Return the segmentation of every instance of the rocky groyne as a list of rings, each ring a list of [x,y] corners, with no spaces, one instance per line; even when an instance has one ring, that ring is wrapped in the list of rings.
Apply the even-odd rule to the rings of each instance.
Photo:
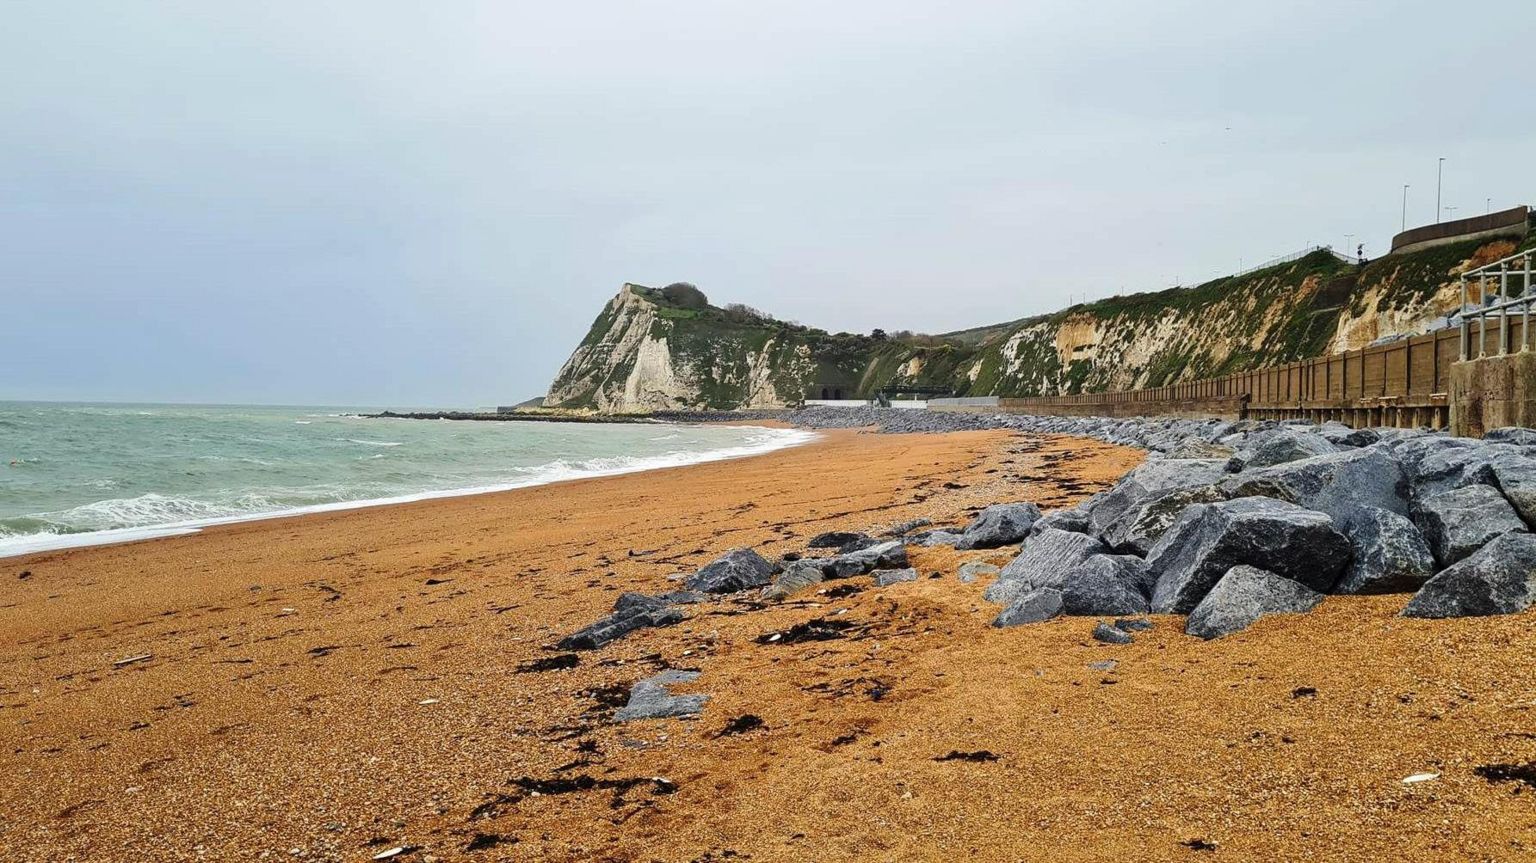
[[[1184,615],[1184,632],[1207,640],[1230,635],[1268,614],[1308,612],[1331,594],[1404,594],[1403,616],[1440,618],[1514,613],[1536,601],[1536,430],[1509,427],[1472,440],[1433,431],[1287,422],[1049,417],[936,413],[890,409],[817,407],[794,411],[664,415],[674,421],[771,419],[811,428],[871,428],[887,434],[992,429],[1081,436],[1149,450],[1149,458],[1112,487],[1072,508],[1043,513],[1029,500],[999,500],[965,524],[931,526],[923,519],[872,537],[858,526],[813,538],[804,551],[769,560],[750,549],[734,549],[685,580],[685,591],[620,597],[613,615],[566,639],[566,648],[594,647],[638,628],[681,622],[685,606],[726,594],[762,602],[781,601],[836,580],[872,574],[876,588],[918,577],[907,565],[907,547],[947,545],[959,550],[1006,550],[1014,556],[1001,568],[970,560],[950,574],[966,584],[986,580],[982,596],[999,607],[992,624],[1004,628],[1065,616],[1115,618],[1094,629],[1094,638],[1121,644],[1132,640],[1146,614]]]

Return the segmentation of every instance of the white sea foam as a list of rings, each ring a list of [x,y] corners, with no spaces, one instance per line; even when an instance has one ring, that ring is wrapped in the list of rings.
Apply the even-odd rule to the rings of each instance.
[[[401,446],[404,442],[386,441],[380,441],[361,439],[339,438],[335,440],[346,442],[372,446],[389,447]]]
[[[50,532],[18,534],[0,529],[0,558],[64,548],[118,543],[189,534],[208,526],[494,492],[583,478],[614,475],[740,458],[804,444],[818,437],[813,431],[763,428],[740,445],[698,452],[674,451],[658,455],[601,457],[569,461],[560,458],[541,465],[513,469],[519,476],[516,480],[469,487],[427,490],[407,494],[297,506],[283,505],[272,499],[301,492],[314,498],[321,489],[286,489],[268,494],[249,492],[219,503],[151,493],[132,498],[99,501],[58,512],[29,517],[45,521]],[[339,489],[324,496],[341,497]]]

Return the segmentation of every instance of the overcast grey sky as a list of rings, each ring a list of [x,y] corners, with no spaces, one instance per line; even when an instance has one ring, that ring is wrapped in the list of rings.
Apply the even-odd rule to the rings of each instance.
[[[1536,200],[1535,2],[1322,2],[666,2],[310,2],[0,1],[0,397],[385,405],[484,405],[539,395],[601,306],[625,282],[695,281],[718,303],[737,301],[826,329],[943,331],[1049,311],[1077,299],[1209,278],[1314,243],[1360,242],[1379,253],[1399,226],[1402,185],[1409,182],[1409,225],[1433,221],[1436,157],[1446,156],[1444,202],[1458,217]]]

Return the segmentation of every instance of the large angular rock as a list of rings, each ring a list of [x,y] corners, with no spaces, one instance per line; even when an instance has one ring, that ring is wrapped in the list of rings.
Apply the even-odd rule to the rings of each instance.
[[[1525,531],[1525,525],[1498,489],[1485,485],[1471,485],[1436,494],[1419,502],[1413,511],[1413,520],[1425,536],[1438,563],[1444,568],[1467,557],[1501,534]]]
[[[1402,514],[1409,509],[1407,479],[1397,459],[1384,448],[1370,447],[1301,459],[1266,468],[1247,470],[1222,482],[1222,489],[1231,497],[1265,496],[1329,514],[1340,525],[1347,525],[1363,507],[1371,506]]]
[[[973,583],[981,577],[989,577],[999,575],[1002,568],[983,561],[968,561],[958,568],[958,580],[962,583]]]
[[[907,537],[907,541],[911,544],[924,547],[931,547],[943,545],[953,546],[963,538],[961,533],[941,529],[918,533]]]
[[[1087,533],[1090,529],[1090,520],[1088,511],[1079,506],[1071,508],[1054,510],[1045,514],[1033,524],[1030,530],[1030,536],[1035,535],[1049,529],[1056,529],[1082,533]]]
[[[782,571],[762,593],[764,599],[782,599],[828,579],[846,578],[867,573],[879,569],[900,569],[907,566],[908,558],[905,546],[901,540],[892,540],[827,558],[809,558],[793,561]]]
[[[684,583],[689,589],[711,593],[730,593],[765,586],[772,578],[775,567],[751,548],[738,548],[730,551],[701,569]]]
[[[1502,457],[1525,455],[1516,447],[1505,444],[1483,444],[1478,446],[1440,450],[1427,456],[1420,461],[1412,478],[1414,500],[1423,500],[1444,492],[1475,485],[1491,485],[1495,483],[1494,462]]]
[[[1186,621],[1185,632],[1207,640],[1222,637],[1245,629],[1261,617],[1279,613],[1303,613],[1309,611],[1324,599],[1324,595],[1297,582],[1268,571],[1240,564],[1228,570],[1192,611]]]
[[[1435,562],[1431,549],[1419,529],[1407,517],[1375,507],[1363,507],[1351,521],[1347,533],[1354,550],[1353,559],[1332,591],[1341,594],[1372,594],[1415,591],[1434,574]]]
[[[777,600],[785,598],[819,584],[826,579],[821,560],[803,559],[791,563],[761,592],[764,599]]]
[[[1318,434],[1335,446],[1355,448],[1368,446],[1377,442],[1382,438],[1378,430],[1370,428],[1355,429],[1341,424],[1328,423],[1319,428]]]
[[[686,618],[682,612],[670,607],[665,599],[627,591],[619,597],[611,614],[562,639],[557,645],[564,650],[596,649],[641,628],[665,626],[677,623]]]
[[[1526,533],[1507,533],[1497,537],[1463,560],[1437,574],[1424,585],[1403,610],[1404,617],[1436,618],[1495,615],[1519,612],[1536,603],[1536,536]]]
[[[1004,567],[998,578],[984,593],[984,598],[991,602],[1004,603],[1011,601],[1017,594],[1030,588],[1041,587],[1059,588],[1066,573],[1077,564],[1093,554],[1102,553],[1107,550],[1097,539],[1082,533],[1052,529],[1030,538],[1023,545],[1020,553]]]
[[[1034,503],[1021,502],[1017,503],[997,504],[986,507],[963,531],[961,540],[954,545],[961,550],[994,548],[1019,542],[1025,538],[1036,521],[1042,517],[1040,511]]]
[[[1287,430],[1271,436],[1253,448],[1243,460],[1245,470],[1271,466],[1297,460],[1336,452],[1337,448],[1321,435],[1311,432]]]
[[[1536,458],[1529,455],[1509,453],[1497,456],[1490,464],[1492,481],[1528,526],[1536,525]]]
[[[699,677],[700,672],[675,669],[668,669],[652,677],[637,681],[631,688],[627,705],[614,713],[615,721],[628,721],[669,718],[696,715],[701,712],[709,696],[704,694],[678,695],[669,694],[668,686],[693,682]]]
[[[1085,616],[1145,614],[1150,608],[1144,589],[1147,579],[1147,564],[1136,556],[1099,554],[1089,557],[1068,572],[1063,578],[1060,589],[1063,606],[1062,614]]]
[[[1090,512],[1090,532],[1101,536],[1129,509],[1156,494],[1176,489],[1212,484],[1225,475],[1225,461],[1218,459],[1178,459],[1162,458],[1147,461],[1123,477],[1112,490],[1093,502]]]
[[[1022,592],[1011,601],[1008,606],[995,617],[992,625],[999,628],[1044,621],[1060,615],[1063,608],[1062,594],[1058,591],[1050,588],[1037,588]]]
[[[1249,497],[1220,503],[1190,506],[1153,549],[1147,559],[1156,584],[1151,600],[1154,613],[1189,613],[1230,568],[1243,564],[1266,569],[1323,593],[1332,588],[1351,555],[1349,543],[1328,515],[1269,498]]]
[[[1107,527],[1102,537],[1107,546],[1120,553],[1145,556],[1188,506],[1199,503],[1213,503],[1228,499],[1230,495],[1218,483],[1194,487],[1174,489],[1157,492],[1125,509],[1119,517]]]
[[[918,574],[915,568],[905,568],[903,569],[881,570],[874,572],[874,583],[876,587],[884,587],[903,582],[909,582],[918,580]]]
[[[847,531],[829,531],[815,535],[808,541],[807,546],[814,549],[819,548],[838,548],[850,543],[871,538],[866,533]]]
[[[1517,427],[1502,427],[1490,430],[1484,433],[1483,440],[1494,442],[1508,443],[1520,446],[1536,446],[1536,429],[1516,426]]]
[[[900,540],[892,540],[823,560],[825,573],[828,578],[841,578],[866,573],[876,569],[893,569],[908,566],[908,557],[904,543]]]

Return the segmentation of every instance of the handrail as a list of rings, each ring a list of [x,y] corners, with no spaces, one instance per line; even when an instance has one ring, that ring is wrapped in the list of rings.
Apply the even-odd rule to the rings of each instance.
[[[1499,319],[1498,356],[1510,353],[1508,318],[1512,310],[1519,309],[1522,322],[1520,352],[1531,350],[1530,323],[1531,304],[1536,301],[1533,291],[1533,260],[1536,256],[1536,249],[1513,254],[1463,273],[1460,278],[1461,295],[1460,322],[1460,358],[1464,361],[1471,357],[1471,333],[1473,319],[1478,323],[1478,357],[1487,356],[1488,317],[1495,316]],[[1511,276],[1524,278],[1519,295],[1511,297],[1509,293]],[[1476,306],[1470,307],[1469,279],[1476,282],[1478,294]],[[1492,303],[1488,294],[1489,282],[1496,279],[1498,290]]]

